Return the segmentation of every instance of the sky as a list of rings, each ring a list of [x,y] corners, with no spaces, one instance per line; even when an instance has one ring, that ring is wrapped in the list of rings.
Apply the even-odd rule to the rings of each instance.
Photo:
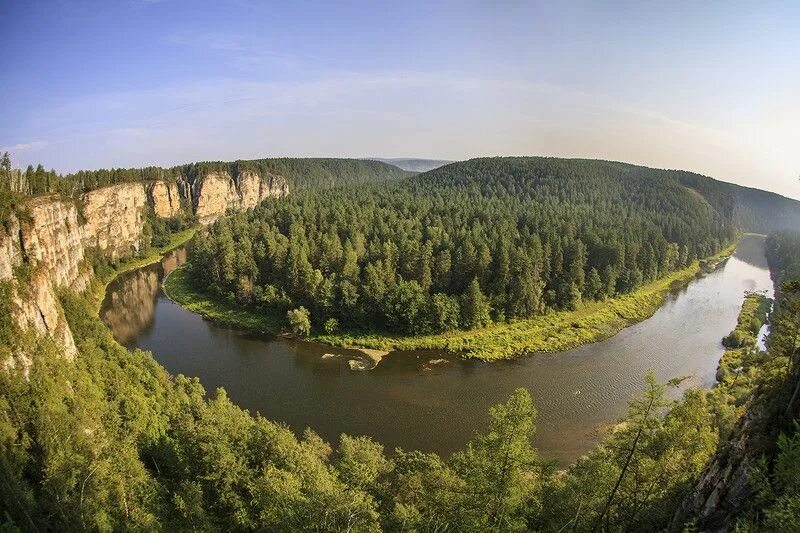
[[[681,168],[800,199],[800,2],[618,2],[428,1],[424,2],[131,0],[77,1],[0,0],[0,151],[9,150],[17,167],[40,163],[58,171],[286,156],[466,158],[499,155],[542,155],[617,160],[663,168]]]

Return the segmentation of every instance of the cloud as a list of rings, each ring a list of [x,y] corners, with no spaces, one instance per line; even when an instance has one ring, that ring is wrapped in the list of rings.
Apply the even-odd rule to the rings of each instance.
[[[249,81],[232,78],[212,78],[148,89],[88,95],[59,107],[41,110],[32,117],[30,133],[49,131],[53,136],[42,141],[17,145],[38,156],[47,155],[46,165],[63,170],[116,166],[181,163],[196,160],[250,158],[269,156],[367,156],[377,154],[408,154],[457,160],[482,155],[544,155],[613,159],[666,168],[682,168],[800,197],[795,172],[788,171],[793,157],[790,149],[792,116],[791,98],[752,125],[724,128],[707,123],[694,123],[613,97],[527,80],[485,78],[446,71],[434,72],[388,70],[376,72],[331,72],[312,80]],[[766,124],[777,124],[775,117],[782,117],[784,126],[772,133]]]
[[[8,152],[12,154],[16,154],[26,152],[35,151],[48,146],[50,144],[48,141],[39,140],[25,143],[20,143],[7,147],[0,148],[0,152]]]

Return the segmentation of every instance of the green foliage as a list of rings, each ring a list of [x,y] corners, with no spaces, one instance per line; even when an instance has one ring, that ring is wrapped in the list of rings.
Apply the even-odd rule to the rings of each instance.
[[[214,296],[240,295],[242,285],[264,292],[269,286],[288,297],[292,308],[301,305],[312,310],[319,325],[332,316],[348,331],[366,329],[416,335],[485,327],[491,323],[526,319],[555,310],[576,310],[584,303],[628,293],[690,265],[696,258],[713,255],[734,239],[733,229],[722,216],[677,182],[647,169],[629,171],[601,162],[530,158],[493,158],[454,164],[405,180],[381,182],[358,187],[311,188],[280,199],[268,200],[252,211],[223,219],[214,224],[192,257],[198,286]],[[454,322],[454,300],[458,303],[460,317]]]
[[[651,371],[647,376],[644,396],[631,401],[627,418],[613,430],[598,448],[572,466],[564,476],[551,479],[545,492],[543,514],[536,527],[553,531],[565,528],[576,531],[660,531],[669,524],[676,507],[690,489],[716,447],[717,435],[705,392],[697,389],[689,389],[681,402],[670,401],[665,396],[666,386],[658,383]]]
[[[333,318],[328,318],[325,322],[323,326],[324,333],[329,335],[333,335],[337,332],[339,328],[339,324],[337,319]]]
[[[306,336],[310,334],[311,325],[310,314],[308,310],[301,306],[299,308],[291,310],[287,312],[287,320],[288,326],[291,332],[297,335]]]

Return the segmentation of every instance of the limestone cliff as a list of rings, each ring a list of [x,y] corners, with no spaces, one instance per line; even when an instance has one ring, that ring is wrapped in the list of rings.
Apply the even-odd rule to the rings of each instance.
[[[209,224],[230,210],[238,210],[252,208],[265,199],[271,197],[282,197],[288,194],[288,186],[285,179],[281,176],[268,174],[261,176],[253,172],[245,171],[234,178],[226,172],[210,172],[195,181],[192,188],[192,201],[195,213],[202,224]]]
[[[87,258],[90,248],[115,260],[127,258],[140,250],[148,203],[158,217],[168,218],[181,212],[181,197],[192,206],[201,222],[209,224],[227,211],[251,208],[268,197],[282,197],[288,193],[286,180],[280,176],[243,172],[234,179],[227,173],[210,173],[194,182],[192,186],[182,177],[173,182],[162,181],[146,184],[136,182],[117,184],[91,191],[83,195],[79,202],[52,195],[29,198],[20,214],[12,214],[0,229],[0,282],[13,281],[8,310],[17,326],[24,331],[30,329],[51,337],[64,345],[67,356],[72,357],[76,352],[75,344],[57,297],[57,290],[67,287],[80,292],[88,287],[93,274]],[[14,354],[14,359],[0,363],[6,365],[29,364],[31,354]],[[153,292],[152,279],[145,279],[142,284],[143,292],[149,294]]]
[[[56,288],[70,286],[82,291],[89,282],[90,274],[85,267],[81,228],[78,223],[75,205],[50,197],[35,198],[27,204],[27,218],[22,222],[15,214],[10,217],[7,231],[0,234],[0,281],[8,281],[24,270],[26,280],[13,286],[8,310],[14,322],[20,330],[33,330],[53,338],[63,345],[67,357],[75,356],[75,343],[56,296]],[[21,364],[26,370],[30,363],[29,354],[15,354],[15,358],[2,364]]]
[[[193,185],[193,203],[195,213],[201,223],[208,224],[225,214],[227,210],[235,208],[238,201],[238,196],[235,185],[229,174],[218,172],[211,172],[196,180]]]
[[[83,195],[83,206],[82,213],[86,222],[85,226],[84,245],[88,247],[95,247],[101,252],[114,259],[128,256],[140,249],[142,230],[144,226],[146,201],[145,186],[141,183],[123,183],[91,191]]]
[[[73,337],[58,300],[52,282],[44,270],[39,270],[34,274],[29,287],[17,287],[12,297],[11,306],[11,314],[18,327],[23,331],[32,329],[44,335],[48,335],[60,343],[64,348],[65,355],[69,358],[75,357],[76,349]],[[26,361],[28,357],[16,357],[22,361]]]
[[[55,287],[70,286],[81,292],[86,286],[90,277],[84,266],[85,249],[83,245],[84,232],[78,221],[78,213],[74,203],[50,196],[35,198],[26,204],[31,221],[21,225],[17,246],[25,261],[44,270]]]
[[[285,197],[288,193],[288,187],[285,179],[281,176],[270,174],[260,176],[251,172],[244,172],[238,178],[238,188],[241,200],[240,208],[245,209],[253,208],[268,197]]]
[[[180,199],[177,184],[173,182],[157,181],[147,186],[147,190],[148,202],[156,216],[163,218],[171,218],[177,216],[181,211]]]
[[[10,215],[5,231],[0,232],[0,281],[14,280],[8,311],[19,330],[33,330],[53,338],[63,345],[67,356],[72,357],[77,349],[57,297],[57,289],[67,287],[80,292],[87,288],[93,274],[86,260],[87,245],[102,244],[112,255],[140,241],[143,223],[136,186],[129,185],[102,189],[85,195],[84,224],[80,224],[76,202],[53,195],[31,198],[25,204],[22,215]],[[31,354],[15,354],[15,360],[25,366]],[[120,216],[114,217],[111,209],[122,204]],[[138,187],[143,199],[143,186],[139,183]]]
[[[8,222],[8,227],[6,231],[0,231],[0,281],[11,279],[13,275],[13,269],[22,263],[22,252],[19,244],[21,236],[20,231],[21,229],[19,219],[12,213]]]

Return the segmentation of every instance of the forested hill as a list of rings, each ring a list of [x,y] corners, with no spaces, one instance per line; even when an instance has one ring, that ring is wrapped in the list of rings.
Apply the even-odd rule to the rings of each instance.
[[[641,176],[602,162],[539,158],[489,158],[451,164],[411,178],[354,188],[315,189],[264,202],[252,212],[219,222],[197,237],[192,260],[192,278],[200,288],[223,297],[234,295],[239,304],[271,305],[286,309],[299,306],[311,311],[311,321],[319,325],[331,319],[350,328],[373,328],[411,334],[435,333],[540,315],[551,309],[574,309],[584,300],[599,300],[628,292],[719,251],[734,239],[734,226],[702,198],[666,175]]]
[[[118,168],[80,171],[60,176],[55,170],[46,170],[40,165],[36,167],[30,166],[22,172],[0,167],[0,192],[9,188],[11,182],[17,184],[10,189],[26,194],[58,193],[69,196],[114,184],[129,182],[145,182],[157,180],[176,181],[180,178],[192,183],[195,179],[209,172],[226,172],[234,177],[245,171],[281,175],[287,179],[290,190],[295,191],[312,188],[323,188],[400,179],[414,174],[384,162],[355,159],[323,158],[270,158],[227,162],[199,162],[169,167]]]
[[[800,230],[800,202],[775,193],[733,184],[691,172],[679,170],[661,170],[624,163],[595,160],[565,160],[597,167],[611,167],[616,173],[645,178],[667,178],[675,180],[686,187],[696,192],[719,212],[739,228],[745,231],[767,234],[778,230]]]
[[[519,170],[537,166],[543,172],[568,178],[579,178],[593,181],[598,186],[603,186],[597,179],[609,179],[632,183],[641,180],[673,181],[689,189],[710,205],[726,219],[743,231],[765,234],[782,230],[800,230],[800,202],[775,193],[729,183],[688,171],[656,169],[620,162],[586,159],[568,159],[537,157],[497,157],[474,159],[436,168],[421,175],[417,181],[422,184],[427,181],[452,184],[459,179],[469,181],[476,177],[489,183],[496,178],[502,180],[507,165],[512,164]]]
[[[254,171],[262,174],[267,173],[279,174],[285,177],[292,191],[313,188],[322,188],[361,184],[399,179],[413,174],[394,165],[379,161],[335,158],[268,158],[230,162],[205,162],[188,164],[171,170],[180,172],[190,180],[209,171],[218,170],[228,171],[233,176],[245,171]]]
[[[391,158],[387,159],[377,158],[370,158],[373,160],[390,164],[407,171],[416,172],[426,172],[435,169],[453,162],[448,160],[418,159],[420,158]]]

